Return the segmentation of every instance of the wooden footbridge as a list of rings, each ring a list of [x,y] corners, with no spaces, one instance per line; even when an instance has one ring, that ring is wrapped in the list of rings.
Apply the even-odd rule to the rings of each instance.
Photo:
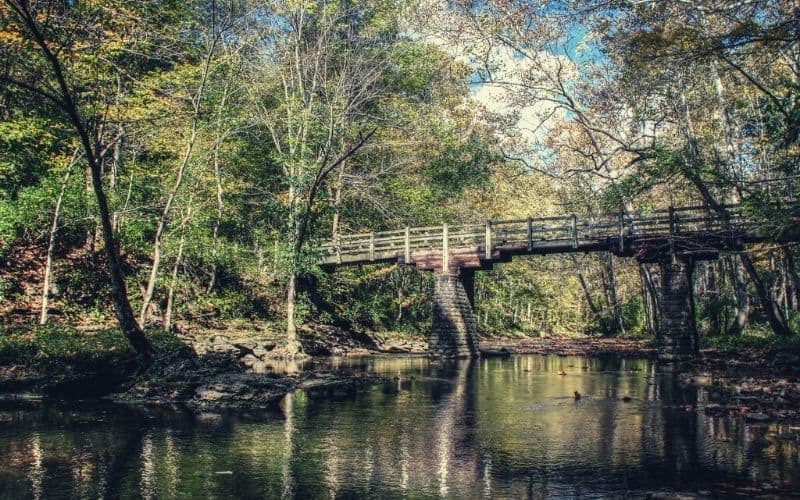
[[[774,240],[800,241],[800,223],[782,232],[740,205],[725,205],[713,210],[708,207],[695,206],[644,211],[560,216],[484,222],[480,224],[448,225],[425,227],[408,227],[397,230],[341,235],[321,246],[321,263],[324,267],[384,263],[400,263],[431,271],[435,274],[433,325],[429,339],[431,355],[440,356],[468,356],[478,354],[476,327],[472,312],[474,270],[490,270],[495,263],[510,261],[515,255],[538,255],[577,252],[607,252],[648,262],[658,262],[661,267],[661,311],[664,318],[660,335],[663,340],[662,357],[666,359],[683,359],[692,357],[698,350],[692,298],[692,274],[695,261],[717,258],[720,252],[741,250],[746,243]]]
[[[640,254],[659,242],[680,241],[684,244],[692,243],[696,252],[728,249],[732,245],[763,240],[768,237],[764,222],[745,212],[739,204],[722,206],[727,215],[699,206],[654,210],[647,212],[573,215],[494,221],[477,224],[412,227],[396,230],[343,235],[321,246],[321,264],[329,266],[396,262],[438,272],[470,268],[482,268],[494,262],[508,261],[513,255],[609,251],[621,256],[648,257]]]

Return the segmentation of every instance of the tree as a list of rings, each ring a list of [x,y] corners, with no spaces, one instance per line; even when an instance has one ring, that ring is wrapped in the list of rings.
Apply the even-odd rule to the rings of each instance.
[[[315,225],[318,195],[332,172],[361,149],[375,133],[376,127],[368,121],[368,110],[379,94],[377,83],[383,69],[383,61],[378,46],[381,33],[359,32],[355,24],[363,12],[373,13],[364,5],[333,4],[322,2],[287,3],[278,1],[265,3],[263,9],[279,19],[264,34],[264,45],[269,52],[263,56],[274,64],[265,74],[254,75],[263,82],[258,108],[261,112],[261,123],[267,128],[274,150],[274,161],[280,165],[286,187],[286,226],[288,277],[286,291],[287,355],[294,356],[301,353],[302,349],[296,337],[295,310],[298,276],[304,272],[309,264],[304,255]]]
[[[155,350],[136,321],[128,297],[118,248],[111,223],[110,214],[102,179],[102,166],[110,147],[103,136],[102,110],[100,102],[84,102],[85,90],[79,92],[75,84],[80,81],[74,73],[80,48],[77,42],[84,43],[89,40],[100,42],[105,33],[91,37],[86,35],[102,27],[102,21],[109,22],[96,10],[75,5],[54,5],[49,2],[36,3],[25,0],[4,0],[2,16],[7,37],[17,43],[10,49],[26,59],[16,60],[10,70],[1,77],[6,84],[14,85],[48,101],[57,108],[72,128],[81,144],[84,157],[90,169],[92,185],[98,208],[108,268],[111,277],[113,305],[120,327],[136,351],[146,363],[152,360]],[[98,23],[78,28],[90,19]],[[75,31],[86,37],[83,41],[76,38]]]

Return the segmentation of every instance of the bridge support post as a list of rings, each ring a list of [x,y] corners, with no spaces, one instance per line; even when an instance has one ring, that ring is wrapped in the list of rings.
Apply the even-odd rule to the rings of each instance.
[[[430,357],[453,358],[478,357],[479,353],[477,330],[472,307],[473,297],[474,270],[463,269],[457,274],[444,273],[435,275],[435,279],[432,315],[433,322],[429,335],[429,353]]]
[[[699,352],[698,337],[695,318],[692,275],[694,270],[694,261],[689,257],[671,255],[659,260],[662,284],[661,311],[662,319],[660,327],[660,343],[658,355],[660,360],[669,361],[685,361],[693,359]]]

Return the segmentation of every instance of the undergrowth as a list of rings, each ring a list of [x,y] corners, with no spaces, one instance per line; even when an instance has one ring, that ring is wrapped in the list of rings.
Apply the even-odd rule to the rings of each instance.
[[[771,333],[758,331],[737,335],[716,336],[708,337],[701,337],[700,342],[702,348],[710,348],[725,352],[737,352],[745,349],[770,350],[800,350],[800,334],[784,337],[778,336]]]
[[[128,366],[138,358],[120,329],[110,328],[87,332],[64,326],[47,325],[23,330],[13,330],[0,332],[0,365],[22,365],[36,369],[49,370],[62,368],[93,370],[112,370],[116,367]],[[187,347],[173,335],[154,330],[146,333],[159,352],[166,353],[179,351]]]

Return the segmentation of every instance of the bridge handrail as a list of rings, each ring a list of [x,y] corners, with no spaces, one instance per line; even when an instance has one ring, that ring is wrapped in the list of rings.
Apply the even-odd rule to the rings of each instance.
[[[320,245],[323,255],[333,256],[369,254],[373,261],[376,253],[409,252],[420,249],[441,248],[446,230],[448,243],[485,247],[485,241],[501,244],[537,241],[572,240],[575,245],[580,237],[622,237],[641,234],[644,230],[655,234],[670,233],[678,234],[686,231],[734,229],[750,222],[749,218],[739,210],[741,205],[728,204],[723,206],[730,214],[725,217],[705,206],[674,207],[632,212],[602,213],[593,213],[577,216],[573,214],[509,220],[489,220],[482,224],[475,223],[452,225],[410,227],[402,229],[341,235]]]

